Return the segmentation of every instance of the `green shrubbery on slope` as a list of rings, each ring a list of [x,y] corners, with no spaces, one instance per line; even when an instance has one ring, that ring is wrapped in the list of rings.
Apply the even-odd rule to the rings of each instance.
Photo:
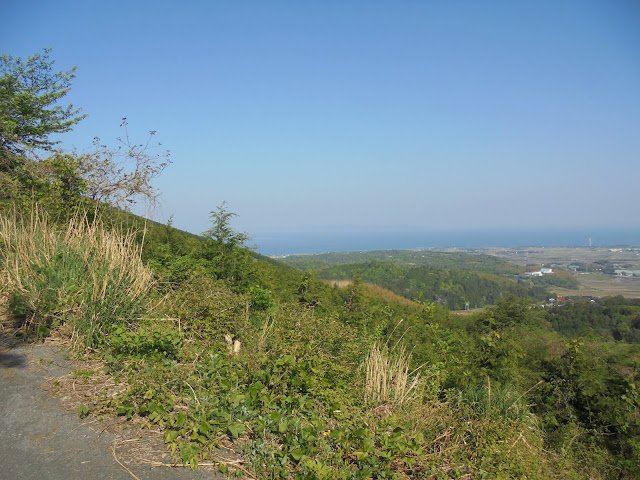
[[[243,236],[226,229],[230,213],[223,206],[212,214],[212,229],[201,239],[166,226],[151,224],[95,200],[77,157],[54,154],[43,163],[25,156],[14,133],[0,147],[0,248],[2,291],[23,333],[33,331],[41,336],[63,324],[103,362],[118,390],[95,384],[95,396],[78,410],[81,415],[111,413],[161,428],[165,443],[179,462],[196,467],[202,460],[214,460],[224,471],[261,478],[369,479],[374,478],[637,478],[640,474],[640,352],[637,345],[590,336],[569,339],[554,331],[549,315],[525,299],[499,293],[495,306],[475,315],[457,317],[433,302],[399,301],[356,280],[345,288],[332,287],[308,274],[265,260],[242,246]],[[231,462],[216,449],[222,445],[242,453],[244,460]],[[460,288],[457,277],[448,276],[445,283],[452,292]],[[17,86],[13,78],[3,76],[0,88]],[[615,302],[608,306],[615,316],[623,313]]]
[[[207,458],[218,458],[215,447],[230,444],[244,453],[245,462],[239,466],[259,477],[294,478],[445,478],[467,475],[471,478],[534,478],[594,476],[613,477],[624,471],[631,476],[636,469],[638,422],[635,416],[638,352],[612,343],[599,363],[601,341],[569,345],[548,326],[546,313],[517,298],[504,298],[497,306],[474,316],[458,317],[431,303],[413,304],[380,298],[358,281],[346,288],[333,288],[303,273],[259,260],[244,249],[237,257],[232,279],[216,265],[217,250],[205,240],[184,237],[164,226],[152,226],[147,233],[146,260],[155,270],[155,299],[165,294],[165,301],[145,304],[145,310],[113,310],[119,317],[106,319],[99,336],[77,327],[80,337],[98,347],[111,372],[128,386],[120,396],[97,396],[86,413],[111,412],[161,426],[167,446],[183,461],[194,466]],[[409,357],[400,353],[403,343],[411,354],[406,383],[415,387],[404,404],[366,394],[378,388],[366,371],[366,361],[379,345],[386,345],[387,363]],[[34,326],[81,320],[78,308],[93,300],[65,293],[58,282],[54,308],[29,309]],[[14,240],[3,240],[3,256],[7,257]],[[89,231],[76,224],[77,237],[89,235]],[[26,314],[18,302],[13,303],[15,314]],[[65,227],[60,226],[57,235],[71,237]],[[94,254],[105,247],[93,244]],[[40,278],[25,269],[27,278]],[[378,369],[393,378],[389,368]],[[235,246],[224,255],[234,255]]]

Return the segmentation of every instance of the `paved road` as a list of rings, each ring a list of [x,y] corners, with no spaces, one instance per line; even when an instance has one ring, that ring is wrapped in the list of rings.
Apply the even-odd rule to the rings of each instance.
[[[60,404],[58,400],[41,388],[47,378],[65,375],[71,367],[63,353],[50,346],[44,345],[7,347],[7,342],[2,342],[5,348],[0,347],[0,479],[23,480],[77,480],[96,479],[133,480],[133,475],[125,471],[115,460],[112,453],[113,435],[80,420],[75,412],[66,410]],[[124,463],[139,480],[182,480],[218,479],[226,478],[218,474],[201,470],[193,471],[182,468],[153,467]]]

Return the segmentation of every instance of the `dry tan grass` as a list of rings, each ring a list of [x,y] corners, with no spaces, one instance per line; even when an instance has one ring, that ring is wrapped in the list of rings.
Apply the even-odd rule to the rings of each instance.
[[[419,373],[409,371],[411,355],[406,353],[403,346],[393,355],[386,346],[382,347],[376,344],[372,348],[364,363],[366,377],[365,390],[365,402],[369,404],[379,406],[383,404],[389,404],[393,406],[402,406],[414,398],[417,393],[421,380]]]
[[[115,272],[120,281],[127,274],[131,280],[128,293],[133,296],[138,296],[150,288],[152,281],[152,274],[143,264],[141,258],[141,246],[136,243],[136,231],[123,232],[115,230],[107,230],[102,222],[97,219],[90,221],[85,215],[77,215],[68,222],[66,229],[59,231],[48,220],[46,214],[36,206],[28,219],[19,218],[16,213],[0,217],[0,241],[4,244],[6,252],[3,256],[3,269],[7,275],[6,281],[16,288],[22,288],[21,278],[38,263],[49,262],[60,252],[61,246],[69,247],[79,254],[89,267],[105,266],[109,273]],[[109,275],[99,278],[93,275],[92,280],[92,300],[99,302],[105,299]]]
[[[388,302],[393,303],[400,304],[404,306],[415,307],[419,307],[419,304],[390,290],[371,283],[363,283],[363,289],[371,295],[382,299]]]
[[[353,280],[326,280],[326,284],[327,283],[333,287],[344,288],[348,287],[354,283]]]
[[[108,230],[99,219],[89,220],[86,215],[79,215],[72,218],[64,228],[58,228],[49,222],[46,214],[35,205],[29,217],[22,217],[15,213],[0,216],[0,272],[2,276],[4,291],[21,295],[26,306],[32,312],[38,312],[44,304],[49,313],[51,305],[46,305],[43,296],[47,292],[50,303],[53,291],[58,300],[56,307],[61,307],[54,315],[77,319],[82,318],[90,325],[90,330],[114,314],[121,305],[132,305],[144,298],[152,289],[154,283],[151,272],[142,264],[141,247],[136,241],[136,232],[130,231]]]
[[[397,294],[386,288],[371,283],[363,282],[361,284],[361,288],[372,296],[384,299],[385,301],[400,304],[406,306],[418,307],[417,303],[407,298]],[[340,288],[346,288],[354,284],[353,280],[328,280],[325,282],[332,286]]]

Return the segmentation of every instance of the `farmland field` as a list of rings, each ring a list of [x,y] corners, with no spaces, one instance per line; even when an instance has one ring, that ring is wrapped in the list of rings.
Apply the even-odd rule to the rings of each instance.
[[[626,278],[593,274],[584,274],[576,276],[581,285],[578,290],[574,290],[558,288],[555,289],[557,295],[566,296],[594,296],[599,297],[621,295],[628,298],[640,298],[640,278]]]
[[[640,298],[640,278],[631,276],[626,277],[606,272],[607,268],[615,270],[640,270],[640,247],[603,248],[599,247],[524,247],[506,249],[504,248],[491,247],[472,250],[476,253],[482,253],[496,256],[517,265],[539,268],[543,266],[552,268],[556,271],[570,272],[581,285],[578,290],[555,287],[551,288],[557,295],[568,296],[595,296],[600,297],[618,295],[622,295],[629,298]]]

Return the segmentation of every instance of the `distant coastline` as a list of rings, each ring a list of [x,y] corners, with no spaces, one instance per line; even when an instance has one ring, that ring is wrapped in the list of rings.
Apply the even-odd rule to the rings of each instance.
[[[282,255],[375,250],[465,247],[477,247],[556,246],[571,247],[605,246],[610,247],[631,245],[636,246],[640,245],[640,226],[631,228],[598,228],[530,230],[515,230],[497,229],[493,230],[443,231],[387,231],[341,230],[333,229],[325,231],[269,233],[262,233],[251,235],[250,245],[255,245],[259,253],[272,256]]]

